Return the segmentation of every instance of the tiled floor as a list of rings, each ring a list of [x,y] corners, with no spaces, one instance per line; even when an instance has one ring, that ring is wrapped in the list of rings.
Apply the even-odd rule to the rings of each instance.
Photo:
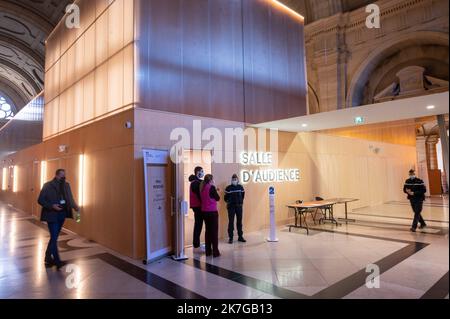
[[[357,219],[356,223],[344,224],[338,227],[328,224],[314,226],[308,237],[303,230],[294,230],[290,233],[284,226],[278,230],[279,243],[269,243],[265,241],[267,231],[246,234],[248,244],[221,242],[222,257],[213,259],[186,249],[190,259],[184,262],[177,262],[168,258],[146,266],[141,263],[119,255],[103,247],[66,232],[61,236],[59,244],[62,258],[70,262],[71,266],[58,272],[54,269],[48,270],[43,265],[43,255],[48,238],[45,226],[26,215],[0,203],[0,298],[230,298],[234,299],[281,298],[448,298],[449,245],[448,232],[448,200],[434,199],[427,202],[423,215],[429,222],[430,228],[414,234],[409,232],[411,212],[406,202],[393,202],[377,207],[359,209],[348,216]],[[365,268],[371,264],[376,264],[381,272],[379,288],[366,288],[366,279],[369,275]]]

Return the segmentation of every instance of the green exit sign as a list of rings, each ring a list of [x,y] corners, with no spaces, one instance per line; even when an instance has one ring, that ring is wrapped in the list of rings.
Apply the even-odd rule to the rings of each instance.
[[[364,117],[355,117],[354,121],[356,125],[361,125],[365,123],[365,121]]]

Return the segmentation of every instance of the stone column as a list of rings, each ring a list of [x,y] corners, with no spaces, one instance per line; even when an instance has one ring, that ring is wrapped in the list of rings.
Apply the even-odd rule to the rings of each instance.
[[[426,137],[422,136],[418,136],[416,141],[417,161],[417,173],[418,177],[422,179],[424,182],[427,189],[427,194],[425,195],[429,196],[429,191],[430,187],[429,184],[428,171],[427,150],[426,141]]]
[[[438,137],[436,136],[429,136],[426,141],[427,153],[428,165],[428,169],[432,170],[436,170],[438,169],[437,148],[436,148],[438,141]]]

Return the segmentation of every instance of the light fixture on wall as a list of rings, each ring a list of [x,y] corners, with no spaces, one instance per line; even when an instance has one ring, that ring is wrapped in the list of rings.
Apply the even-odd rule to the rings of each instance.
[[[292,9],[284,4],[277,0],[271,0],[275,5],[284,10],[285,10],[294,16],[298,18],[303,21],[304,21],[304,17],[296,11]]]
[[[46,181],[47,175],[47,162],[45,161],[41,161],[40,174],[40,182],[41,190],[44,185]]]
[[[79,200],[78,198],[79,205],[81,208],[84,204],[84,185],[85,175],[84,177],[85,171],[85,155],[81,154],[79,157],[79,173],[78,188],[78,194]]]
[[[17,165],[13,166],[13,192],[16,193],[18,192],[18,187],[19,169]]]
[[[58,148],[58,152],[61,153],[67,153],[68,151],[68,146],[66,145],[59,145]]]
[[[7,167],[3,167],[2,174],[2,190],[5,191],[7,190],[8,184],[8,171]]]

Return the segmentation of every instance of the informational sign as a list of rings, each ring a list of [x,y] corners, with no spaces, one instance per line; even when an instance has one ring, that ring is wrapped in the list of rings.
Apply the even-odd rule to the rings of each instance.
[[[150,208],[150,212],[154,214],[163,214],[167,211],[165,206],[167,201],[166,195],[165,174],[165,168],[155,168],[150,170],[150,176],[149,180],[150,184],[150,203],[151,207]]]
[[[143,150],[144,164],[147,165],[167,165],[169,160],[169,155],[168,151],[158,150]]]
[[[296,168],[280,169],[267,168],[265,169],[255,168],[257,169],[245,169],[241,170],[241,179],[242,183],[271,183],[292,182],[296,182],[300,180],[300,170]],[[254,166],[256,167],[269,166],[273,165],[273,154],[268,152],[243,152],[240,157],[240,163],[244,166]]]
[[[276,230],[275,201],[275,189],[272,185],[269,188],[269,201],[270,221],[270,229],[269,236],[267,240],[269,242],[277,242],[279,241],[276,235]]]

